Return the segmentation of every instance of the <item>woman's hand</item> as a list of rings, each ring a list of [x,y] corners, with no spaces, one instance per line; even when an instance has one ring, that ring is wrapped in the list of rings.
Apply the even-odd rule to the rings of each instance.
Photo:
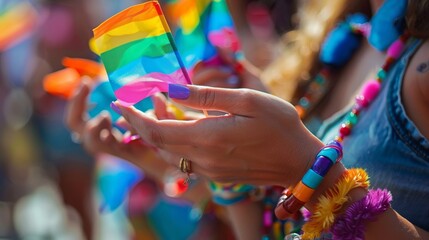
[[[176,90],[181,88],[182,92],[190,96],[185,100],[176,100],[181,104],[192,108],[222,111],[228,114],[219,116],[187,121],[167,120],[156,120],[133,108],[128,108],[117,105],[121,110],[124,117],[147,143],[157,147],[164,158],[168,159],[179,166],[179,156],[192,160],[192,171],[216,181],[249,183],[265,185],[281,185],[286,186],[297,183],[305,172],[323,144],[306,129],[300,120],[297,113],[292,105],[274,96],[260,92],[246,89],[228,89],[188,86],[189,90],[184,86],[175,86]],[[170,90],[170,98],[175,96]]]

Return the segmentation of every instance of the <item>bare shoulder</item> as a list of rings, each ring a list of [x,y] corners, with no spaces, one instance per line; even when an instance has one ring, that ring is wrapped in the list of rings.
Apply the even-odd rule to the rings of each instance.
[[[429,139],[429,123],[429,40],[425,40],[413,56],[407,68],[407,70],[403,80],[402,97],[405,108],[407,113],[425,137]]]
[[[408,68],[404,79],[414,86],[415,89],[420,91],[414,93],[417,94],[417,93],[421,94],[422,100],[426,100],[429,105],[429,40],[425,40],[425,41],[417,51],[412,59]]]

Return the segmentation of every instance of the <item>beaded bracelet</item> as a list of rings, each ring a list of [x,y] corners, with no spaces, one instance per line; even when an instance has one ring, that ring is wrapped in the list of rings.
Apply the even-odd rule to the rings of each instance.
[[[377,189],[375,190],[370,190],[368,194],[362,199],[354,203],[348,207],[344,214],[338,217],[335,221],[331,229],[331,233],[333,234],[333,239],[364,239],[364,223],[368,221],[373,221],[377,216],[386,211],[390,207],[390,203],[392,200],[392,196],[390,192],[386,190]]]
[[[338,162],[342,159],[342,147],[340,143],[336,141],[332,141],[320,150],[316,157],[316,159],[312,166],[305,174],[300,182],[291,190],[290,188],[285,190],[277,205],[275,212],[277,218],[283,220],[298,210],[308,202],[315,190],[320,184],[332,165]]]
[[[304,233],[303,235],[303,239],[312,239],[320,237],[321,233],[328,230],[332,225],[339,210],[342,208],[343,204],[349,200],[347,195],[352,189],[360,187],[367,189],[369,186],[369,178],[365,170],[357,168],[347,170],[333,188],[329,189],[326,194],[319,197],[319,201],[315,207],[315,210],[311,216],[309,221],[305,224],[302,229]]]

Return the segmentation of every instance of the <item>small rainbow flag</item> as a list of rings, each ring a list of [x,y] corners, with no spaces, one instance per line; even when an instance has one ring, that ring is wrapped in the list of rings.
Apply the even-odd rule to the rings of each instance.
[[[171,32],[158,2],[156,1],[149,1],[142,4],[133,6],[115,15],[93,30],[94,34],[95,44],[105,67],[112,87],[117,98],[121,103],[127,106],[133,105],[147,97],[152,95],[157,92],[168,92],[168,87],[169,83],[180,84],[192,84],[175,45]]]
[[[31,34],[37,24],[38,16],[37,12],[31,4],[25,1],[21,2],[14,0],[8,0],[6,1],[1,1],[0,6],[0,27],[1,31],[0,36],[0,51],[3,51],[11,47]]]

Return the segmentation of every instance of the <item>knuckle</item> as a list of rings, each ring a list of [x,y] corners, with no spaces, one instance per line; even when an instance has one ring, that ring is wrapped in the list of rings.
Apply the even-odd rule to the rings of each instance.
[[[256,98],[252,95],[254,95],[253,92],[245,91],[240,91],[239,96],[240,96],[241,108],[246,109],[253,109],[257,103]]]
[[[204,106],[209,108],[213,106],[215,102],[216,98],[216,94],[215,92],[210,90],[211,89],[202,89],[198,97],[198,102],[200,106]]]
[[[221,148],[225,148],[225,146],[227,146],[229,142],[229,139],[226,133],[220,132],[215,133],[217,134],[210,134],[203,137],[205,138],[200,138],[198,142],[198,144],[203,146],[207,148],[217,148],[217,149]]]
[[[155,128],[151,128],[150,132],[149,133],[149,137],[153,145],[155,145],[157,147],[162,147],[165,143],[163,135]]]

